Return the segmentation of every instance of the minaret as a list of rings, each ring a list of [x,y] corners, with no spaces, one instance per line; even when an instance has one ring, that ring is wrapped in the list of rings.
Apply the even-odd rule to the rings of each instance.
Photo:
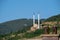
[[[38,16],[38,30],[40,25],[40,24],[39,13]]]
[[[35,14],[33,14],[33,26],[34,28],[35,20]]]

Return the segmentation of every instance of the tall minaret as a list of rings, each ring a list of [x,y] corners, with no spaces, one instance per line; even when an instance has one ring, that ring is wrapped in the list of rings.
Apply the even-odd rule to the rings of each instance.
[[[38,15],[38,28],[39,30],[40,22],[39,13]]]
[[[33,14],[33,27],[35,23],[35,14]]]

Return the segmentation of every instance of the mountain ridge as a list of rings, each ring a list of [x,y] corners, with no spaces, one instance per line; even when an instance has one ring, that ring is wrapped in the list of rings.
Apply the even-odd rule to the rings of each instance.
[[[9,32],[7,31],[12,32],[10,31],[14,32],[19,31],[17,30],[22,30],[26,28],[30,28],[33,24],[33,19],[29,19],[25,18],[23,19],[18,19],[9,21],[2,23],[0,23],[0,31],[1,34],[5,32],[6,34],[6,31]],[[44,22],[49,21],[60,21],[60,14],[56,15],[50,17],[46,19],[40,19],[41,23],[42,22],[46,21]],[[35,19],[36,21],[37,24],[37,19]],[[7,29],[5,30],[1,30],[2,29]]]

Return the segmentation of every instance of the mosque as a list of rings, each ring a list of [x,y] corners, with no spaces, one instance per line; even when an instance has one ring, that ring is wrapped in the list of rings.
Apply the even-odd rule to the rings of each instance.
[[[35,23],[35,15],[33,15],[33,25],[30,30],[33,31],[38,30],[36,29],[40,29],[40,15],[38,13],[38,24]]]

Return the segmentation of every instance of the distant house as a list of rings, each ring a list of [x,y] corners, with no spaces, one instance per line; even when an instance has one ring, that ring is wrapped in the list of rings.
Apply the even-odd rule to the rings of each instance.
[[[31,28],[31,29],[29,30],[34,31],[38,29],[38,25],[36,24],[34,24]]]

